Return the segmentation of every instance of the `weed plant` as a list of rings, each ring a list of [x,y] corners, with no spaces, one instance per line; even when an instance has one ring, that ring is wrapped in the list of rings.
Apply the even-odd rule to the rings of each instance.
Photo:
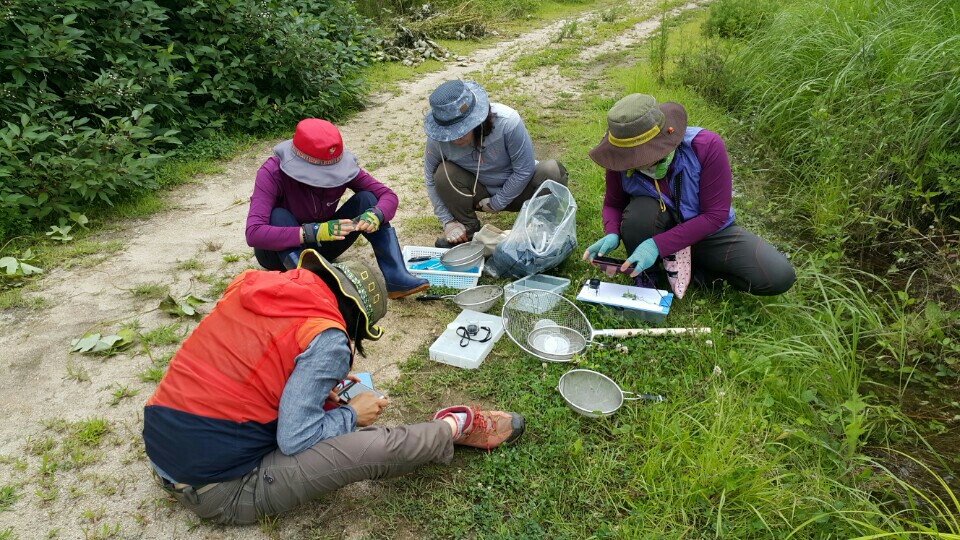
[[[772,21],[768,29],[746,43],[730,68],[737,76],[728,90],[727,103],[750,121],[751,129],[770,146],[772,154],[791,162],[794,174],[783,182],[815,238],[832,240],[837,245],[869,246],[879,231],[893,232],[908,225],[940,224],[960,209],[960,100],[960,73],[956,70],[960,51],[960,17],[952,2],[847,0],[832,0],[825,2],[801,2],[788,6]]]

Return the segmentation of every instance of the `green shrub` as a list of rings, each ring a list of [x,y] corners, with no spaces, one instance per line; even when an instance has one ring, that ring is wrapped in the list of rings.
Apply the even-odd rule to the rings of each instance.
[[[182,140],[190,140],[226,129],[250,131],[289,126],[303,116],[339,117],[356,103],[362,88],[356,69],[365,64],[371,44],[364,22],[347,0],[219,0],[201,3],[178,0],[103,2],[93,0],[24,0],[0,4],[0,67],[0,239],[16,234],[31,226],[47,224],[93,204],[109,204],[132,190],[154,187],[154,165]]]
[[[704,33],[709,37],[716,37],[746,39],[751,37],[767,25],[778,8],[778,3],[768,0],[719,0],[710,4],[709,15],[704,27]]]

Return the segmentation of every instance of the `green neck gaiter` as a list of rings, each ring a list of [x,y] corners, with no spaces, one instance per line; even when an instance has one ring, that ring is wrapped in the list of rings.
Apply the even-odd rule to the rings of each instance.
[[[669,166],[672,162],[675,152],[673,151],[652,167],[645,169],[639,169],[640,172],[649,177],[659,180],[665,177]]]

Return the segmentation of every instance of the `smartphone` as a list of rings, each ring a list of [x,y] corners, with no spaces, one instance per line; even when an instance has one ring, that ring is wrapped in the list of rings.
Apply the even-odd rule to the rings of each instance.
[[[386,397],[379,392],[361,383],[353,381],[348,381],[341,389],[337,391],[337,395],[342,403],[347,403],[359,394],[367,392],[374,394],[378,398]]]
[[[593,263],[597,265],[602,269],[606,270],[609,266],[619,270],[626,260],[621,259],[617,259],[609,257],[603,256],[595,256],[592,261]]]

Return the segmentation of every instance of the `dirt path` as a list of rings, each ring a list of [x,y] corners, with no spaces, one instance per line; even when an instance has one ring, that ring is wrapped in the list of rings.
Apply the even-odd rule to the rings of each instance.
[[[224,538],[290,537],[320,521],[332,509],[353,509],[354,516],[363,517],[362,499],[377,484],[363,483],[331,496],[323,505],[311,505],[282,519],[272,533],[269,526],[239,529],[197,525],[195,517],[175,506],[151,480],[140,439],[142,405],[155,387],[137,377],[152,361],[140,351],[103,358],[68,354],[71,341],[90,331],[113,334],[125,323],[136,321],[143,333],[173,324],[176,320],[154,309],[158,300],[136,301],[130,290],[139,285],[166,284],[172,296],[206,295],[211,281],[227,278],[256,263],[243,239],[246,205],[256,172],[276,141],[264,142],[224,166],[224,171],[170,193],[171,209],[146,220],[119,224],[99,240],[119,240],[124,248],[95,266],[53,270],[43,278],[38,295],[49,301],[49,309],[0,313],[0,407],[7,420],[0,427],[0,486],[14,485],[19,496],[9,512],[0,511],[0,533],[9,526],[22,538],[44,538],[53,530],[63,538],[108,537],[119,527],[116,537],[168,538],[183,537]],[[423,216],[433,215],[422,185],[422,120],[429,92],[444,80],[478,76],[517,77],[520,92],[536,96],[539,103],[550,104],[561,91],[577,93],[583,81],[564,80],[553,68],[520,76],[512,65],[515,57],[541,49],[567,22],[560,21],[488,49],[413,82],[401,84],[398,93],[371,96],[369,108],[340,126],[346,146],[361,159],[361,165],[398,192],[401,202],[395,223],[403,245],[431,245],[440,227],[425,231]],[[372,372],[375,382],[385,383],[398,377],[397,364],[434,338],[446,323],[446,313],[408,300],[394,302],[381,324],[388,332],[382,341],[369,344],[367,358],[360,358],[355,370]],[[585,47],[578,59],[586,64],[599,55],[638,42],[657,27],[650,19],[618,35],[616,40]],[[71,423],[98,417],[108,420],[112,428],[98,447],[69,447],[77,438]],[[65,465],[56,470],[44,469],[41,456],[45,451],[62,454]],[[374,263],[369,246],[351,248],[345,256]],[[600,12],[586,12],[577,23],[587,33]],[[153,357],[172,352],[174,345],[153,347]],[[646,1],[630,0],[620,9],[639,10]],[[111,405],[123,388],[139,393]],[[494,100],[511,104],[511,95],[492,95]],[[179,328],[182,335],[193,323]]]

